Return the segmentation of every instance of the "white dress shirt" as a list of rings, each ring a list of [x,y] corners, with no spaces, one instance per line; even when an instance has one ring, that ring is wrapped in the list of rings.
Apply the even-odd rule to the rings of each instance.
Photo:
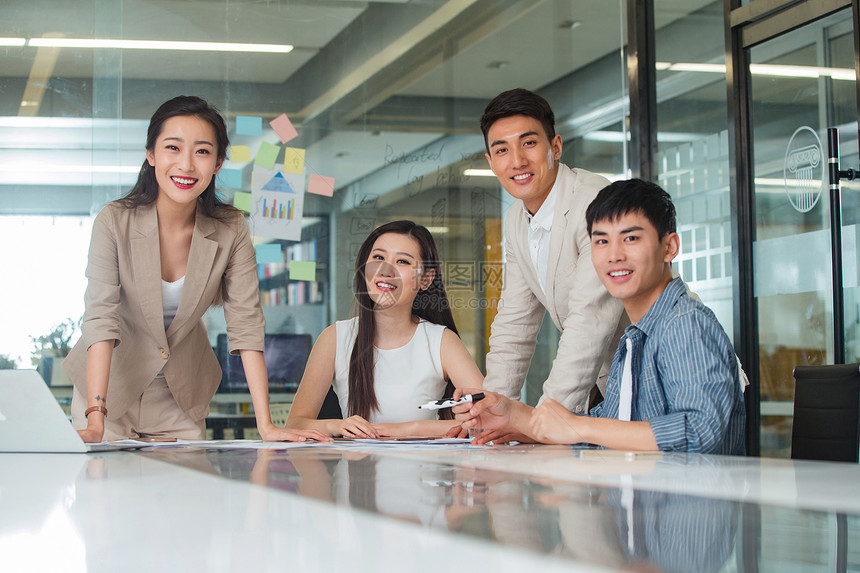
[[[556,180],[548,195],[535,215],[530,214],[524,205],[523,211],[528,223],[528,240],[530,256],[538,278],[541,289],[545,294],[549,251],[550,247],[551,229],[557,193],[557,189],[559,178],[556,176]]]

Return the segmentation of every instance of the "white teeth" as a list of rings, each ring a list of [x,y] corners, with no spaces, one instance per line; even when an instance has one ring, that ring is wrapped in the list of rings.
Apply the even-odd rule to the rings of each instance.
[[[195,183],[197,179],[189,178],[183,178],[175,176],[171,178],[176,182],[182,185],[191,185]]]
[[[631,271],[627,270],[623,270],[625,271],[615,271],[608,273],[613,277],[618,277],[625,276],[631,274]]]
[[[376,287],[383,288],[392,289],[397,288],[393,284],[381,281],[376,283]]]
[[[517,175],[512,178],[515,180],[522,180],[527,178],[531,176],[531,174],[524,174],[520,175]]]

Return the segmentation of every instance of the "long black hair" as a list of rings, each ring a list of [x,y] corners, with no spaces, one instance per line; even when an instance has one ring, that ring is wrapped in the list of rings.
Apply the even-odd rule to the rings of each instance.
[[[153,151],[166,121],[175,116],[194,116],[206,121],[212,126],[215,133],[217,146],[216,153],[219,165],[224,161],[229,142],[225,121],[217,109],[211,106],[204,99],[194,96],[178,96],[162,104],[153,115],[150,121],[147,133],[146,150]],[[117,202],[128,208],[152,204],[158,196],[158,186],[154,167],[145,159],[139,173],[137,182],[128,194]],[[198,199],[198,203],[206,216],[219,218],[234,210],[232,206],[221,201],[217,196],[215,189],[215,175],[207,187]]]
[[[357,415],[367,419],[371,413],[378,410],[378,401],[374,390],[375,334],[374,303],[367,290],[366,267],[370,254],[377,239],[388,232],[413,237],[420,246],[423,275],[432,270],[436,272],[429,286],[417,293],[412,305],[412,313],[420,318],[436,324],[443,325],[458,335],[443,282],[436,245],[428,229],[411,221],[401,220],[381,225],[370,234],[361,246],[356,259],[354,289],[358,311],[358,332],[350,360],[348,382],[348,415]],[[453,389],[449,380],[446,394]]]

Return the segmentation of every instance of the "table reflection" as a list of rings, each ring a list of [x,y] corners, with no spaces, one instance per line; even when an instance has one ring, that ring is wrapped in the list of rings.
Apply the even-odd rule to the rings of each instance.
[[[395,456],[351,450],[296,449],[288,450],[254,450],[209,452],[211,464],[220,475],[304,496],[421,525],[494,541],[510,546],[597,565],[643,571],[719,571],[733,555],[738,536],[742,502],[731,501],[660,492],[637,491],[630,487],[603,487],[429,460],[423,457]],[[637,465],[637,472],[653,470],[653,462]]]

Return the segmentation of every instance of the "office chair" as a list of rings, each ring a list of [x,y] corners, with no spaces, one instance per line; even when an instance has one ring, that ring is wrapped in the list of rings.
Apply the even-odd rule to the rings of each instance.
[[[334,391],[333,387],[330,387],[319,412],[317,419],[344,419],[340,408],[338,397]]]
[[[791,459],[797,459],[858,462],[858,451],[860,447],[860,363],[846,365],[798,366],[793,370],[796,382],[791,449]]]

